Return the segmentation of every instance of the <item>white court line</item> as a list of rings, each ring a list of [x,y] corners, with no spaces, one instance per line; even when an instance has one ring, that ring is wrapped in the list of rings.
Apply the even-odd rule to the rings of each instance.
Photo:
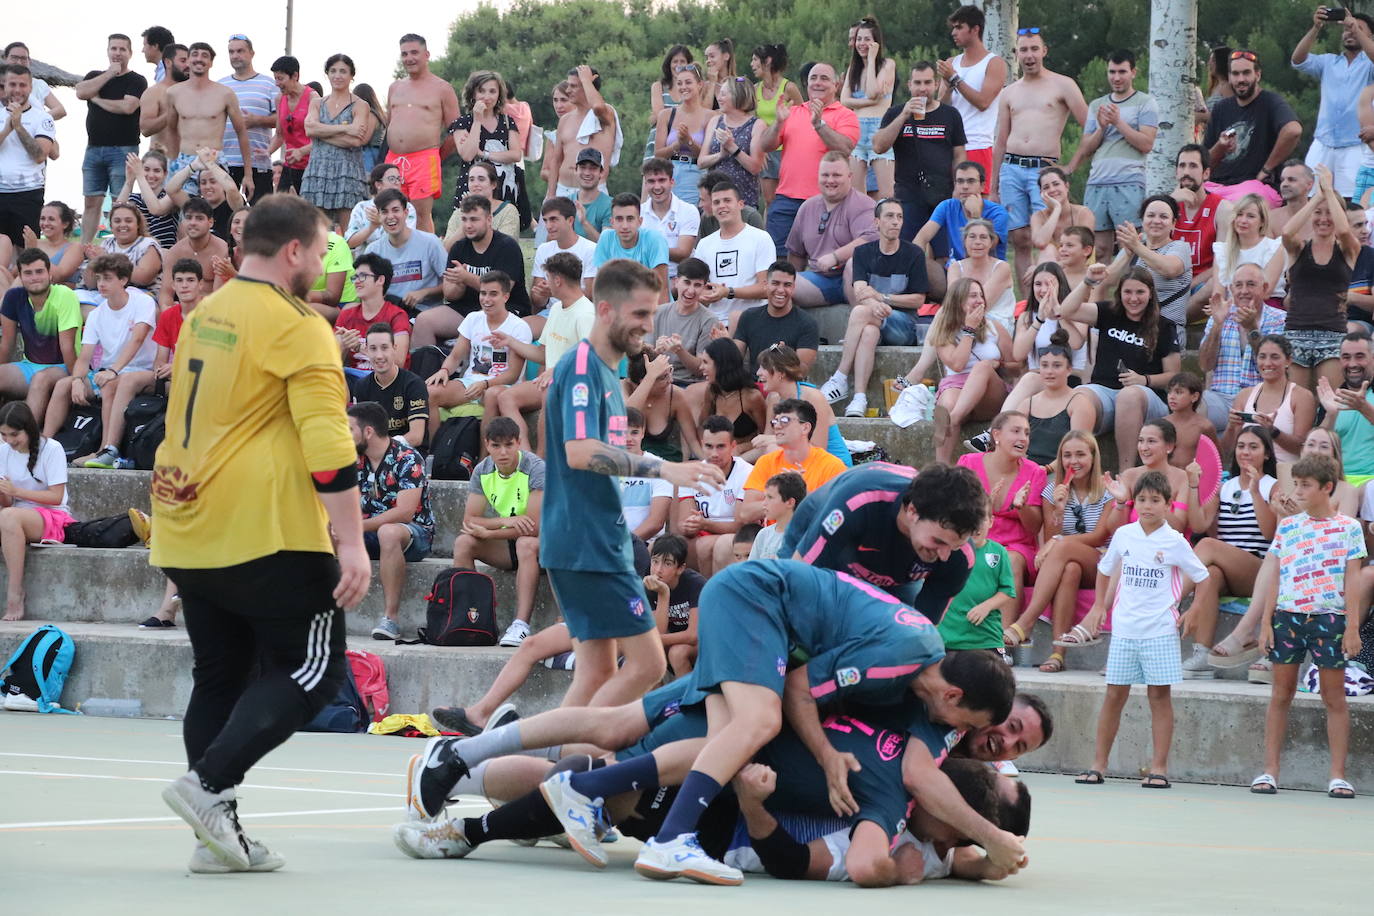
[[[160,823],[167,822],[180,823],[183,819],[173,816],[165,817],[123,818],[58,821],[6,823],[0,823],[0,830],[112,825],[121,824]],[[240,813],[240,820],[302,816],[309,816],[396,811],[396,805],[383,807],[302,810],[298,811],[255,813]],[[486,806],[482,803],[472,802],[449,806],[466,809]]]
[[[13,752],[0,752],[0,757],[18,757],[44,759],[95,762],[143,764],[163,765],[185,767],[185,761],[175,761],[75,756]],[[337,775],[350,775],[392,777],[403,775],[397,772],[379,772],[323,769],[278,767],[255,765],[252,769],[256,771],[298,772]]]
[[[54,777],[156,782],[165,784],[169,781],[163,777],[136,777],[101,774],[91,774],[38,771],[0,770],[0,775],[20,775]],[[241,784],[239,788],[331,794],[341,794],[376,797],[397,798],[398,792],[369,792],[365,791],[276,786],[255,784]]]

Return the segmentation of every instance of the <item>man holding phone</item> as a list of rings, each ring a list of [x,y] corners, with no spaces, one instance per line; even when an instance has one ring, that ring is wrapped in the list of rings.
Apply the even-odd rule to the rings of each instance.
[[[1257,54],[1248,50],[1236,50],[1231,53],[1229,61],[1229,80],[1234,96],[1217,101],[1203,141],[1209,152],[1213,182],[1229,186],[1256,179],[1272,186],[1279,165],[1291,155],[1301,137],[1302,127],[1288,102],[1275,92],[1260,88],[1262,69]],[[1270,191],[1271,204],[1277,196]]]
[[[1229,289],[1229,302],[1222,288],[1214,292],[1206,309],[1208,319],[1199,351],[1199,364],[1208,377],[1199,412],[1205,412],[1220,434],[1225,431],[1234,400],[1240,391],[1261,382],[1255,355],[1263,338],[1271,334],[1283,334],[1287,313],[1265,303],[1269,290],[1264,272],[1257,264],[1247,263],[1236,268]]]
[[[1341,196],[1349,198],[1354,192],[1357,173],[1364,146],[1359,135],[1357,101],[1364,87],[1374,80],[1374,18],[1340,7],[1330,8],[1323,6],[1314,11],[1312,25],[1299,41],[1290,58],[1295,69],[1320,80],[1320,104],[1312,142],[1306,158],[1307,165],[1314,169],[1319,164],[1325,164],[1332,172],[1334,187]],[[1311,50],[1318,37],[1332,22],[1340,26],[1340,53],[1310,54]]]

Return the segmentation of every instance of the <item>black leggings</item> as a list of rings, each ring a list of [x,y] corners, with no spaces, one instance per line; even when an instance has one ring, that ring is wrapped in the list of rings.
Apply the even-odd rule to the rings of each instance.
[[[241,784],[248,769],[306,723],[337,694],[343,682],[346,660],[345,621],[331,594],[341,575],[334,555],[309,552],[281,552],[231,567],[210,569],[165,569],[178,588],[194,656],[193,688],[184,719],[184,739],[189,765],[215,791]]]

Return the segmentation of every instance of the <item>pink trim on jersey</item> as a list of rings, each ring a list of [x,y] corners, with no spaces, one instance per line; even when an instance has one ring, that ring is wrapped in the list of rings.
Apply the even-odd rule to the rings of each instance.
[[[868,596],[889,604],[900,604],[901,602],[893,596],[876,588],[860,579],[843,572],[835,572],[838,579],[857,588]]]
[[[827,543],[825,537],[821,537],[816,540],[811,549],[803,555],[803,560],[808,563],[814,565],[817,559],[824,550]]]
[[[865,676],[870,678],[893,679],[919,671],[923,666],[919,664],[871,668],[865,672]]]
[[[591,348],[589,343],[583,339],[578,345],[576,349],[575,368],[576,373],[581,374],[585,374],[588,370],[588,354]]]
[[[965,541],[961,548],[969,567],[970,571],[974,568],[975,562],[975,553],[969,542]]]
[[[862,493],[850,498],[846,503],[846,509],[855,510],[871,503],[889,503],[897,501],[902,495],[902,491],[882,490],[873,490]]]
[[[575,426],[574,439],[587,439],[586,420],[586,414],[580,410],[575,413]]]

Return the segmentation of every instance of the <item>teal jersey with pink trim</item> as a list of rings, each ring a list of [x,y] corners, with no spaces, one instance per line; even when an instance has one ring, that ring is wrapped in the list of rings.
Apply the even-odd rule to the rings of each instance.
[[[588,340],[582,339],[558,361],[545,403],[546,482],[541,522],[540,563],[543,568],[601,572],[634,571],[630,533],[623,516],[619,480],[611,476],[569,467],[564,444],[572,440],[597,439],[622,449],[626,443],[626,416],[620,385],[614,370],[604,364]]]

